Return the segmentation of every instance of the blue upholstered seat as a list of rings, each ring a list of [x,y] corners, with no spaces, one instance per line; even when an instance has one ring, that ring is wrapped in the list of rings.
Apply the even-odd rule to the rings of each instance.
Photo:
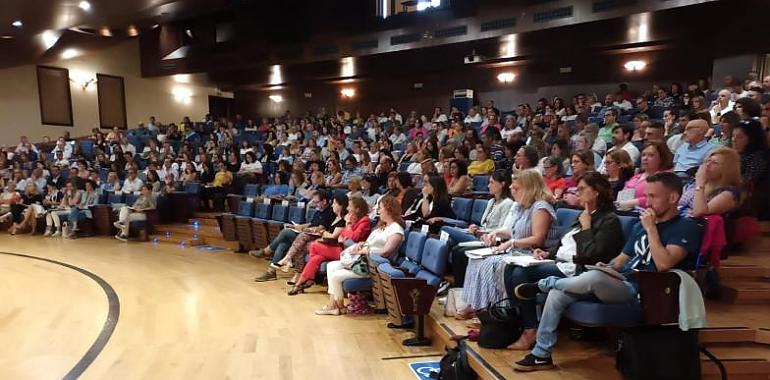
[[[416,278],[421,278],[426,280],[432,286],[438,287],[446,270],[449,250],[446,242],[434,238],[430,238],[425,241],[422,257],[420,271],[416,273]]]

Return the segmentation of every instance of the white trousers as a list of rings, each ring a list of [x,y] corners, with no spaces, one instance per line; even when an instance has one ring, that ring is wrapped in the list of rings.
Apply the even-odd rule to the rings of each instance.
[[[124,236],[128,236],[129,232],[129,224],[133,221],[137,221],[146,220],[146,214],[139,212],[133,212],[129,210],[128,206],[122,206],[119,212],[118,218],[118,222],[122,224],[121,233]]]
[[[366,278],[363,276],[359,276],[350,270],[343,267],[341,261],[332,261],[327,264],[327,267],[328,294],[330,294],[335,301],[343,301],[345,296],[342,284],[344,280],[356,278]]]
[[[61,223],[60,216],[63,215],[67,215],[71,212],[68,210],[55,210],[57,211],[52,211],[46,214],[46,226],[49,228],[54,226],[58,229],[62,228],[61,227]]]

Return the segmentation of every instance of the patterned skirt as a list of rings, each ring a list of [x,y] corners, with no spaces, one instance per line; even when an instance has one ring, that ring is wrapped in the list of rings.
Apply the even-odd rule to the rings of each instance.
[[[475,310],[480,310],[486,308],[492,304],[507,298],[504,282],[504,271],[506,264],[502,259],[507,255],[497,255],[493,256],[489,256],[483,259],[473,259],[469,260],[463,287],[463,297],[465,302]]]

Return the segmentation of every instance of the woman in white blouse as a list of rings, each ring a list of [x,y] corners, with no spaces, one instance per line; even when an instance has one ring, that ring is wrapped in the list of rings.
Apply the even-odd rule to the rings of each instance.
[[[322,308],[316,311],[316,315],[340,315],[346,313],[342,283],[347,279],[367,277],[369,275],[357,274],[351,269],[362,256],[371,255],[379,255],[392,260],[397,257],[399,248],[404,238],[404,222],[401,216],[400,205],[394,197],[386,195],[380,199],[379,206],[380,223],[370,234],[366,242],[353,245],[344,250],[341,255],[341,260],[330,262],[327,267],[329,302]]]

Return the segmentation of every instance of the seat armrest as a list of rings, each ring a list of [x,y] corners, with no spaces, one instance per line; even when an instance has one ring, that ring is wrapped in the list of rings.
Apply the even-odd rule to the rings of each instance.
[[[677,323],[679,316],[679,292],[680,278],[676,273],[670,272],[648,272],[640,271],[632,274],[632,277],[636,279],[639,287],[640,304],[641,302],[644,323],[648,325],[657,325]]]

